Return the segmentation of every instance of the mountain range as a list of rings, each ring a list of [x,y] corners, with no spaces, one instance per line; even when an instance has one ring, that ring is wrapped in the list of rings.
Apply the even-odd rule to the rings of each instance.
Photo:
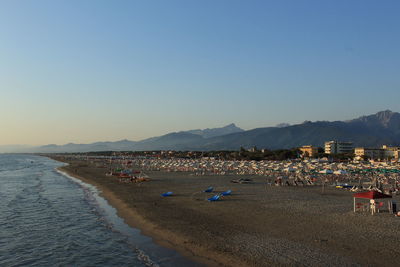
[[[396,146],[400,146],[400,113],[385,110],[372,115],[364,116],[349,121],[318,121],[314,122],[308,121],[296,125],[280,124],[275,127],[258,128],[245,131],[234,124],[230,124],[224,127],[200,130],[200,129],[170,133],[165,135],[138,141],[123,140],[114,142],[99,142],[88,144],[82,144],[50,145],[34,147],[19,146],[15,148],[11,146],[0,146],[0,152],[41,152],[45,153],[64,152],[112,151],[174,150],[237,150],[241,147],[254,147],[272,149],[285,149],[307,145],[322,146],[326,140],[353,141],[355,146],[376,147],[386,144]]]

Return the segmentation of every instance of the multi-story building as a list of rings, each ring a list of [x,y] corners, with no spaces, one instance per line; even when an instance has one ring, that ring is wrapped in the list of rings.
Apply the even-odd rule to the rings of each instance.
[[[256,147],[256,146],[252,147],[247,150],[250,152],[257,152],[258,151]]]
[[[329,142],[325,142],[325,153],[328,154],[335,154],[350,153],[354,153],[354,149],[353,144],[352,142],[345,142],[331,141],[327,141]]]
[[[383,145],[382,148],[383,149],[385,150],[385,158],[390,159],[399,159],[400,153],[400,147],[390,147],[386,145]]]
[[[378,148],[370,148],[359,147],[355,148],[355,157],[358,159],[382,159],[385,157],[385,153],[384,149]]]
[[[397,159],[398,161],[400,154],[400,147],[389,147],[385,145],[384,145],[380,148],[365,148],[361,147],[355,148],[355,157],[358,159],[367,159],[380,160]]]
[[[305,145],[307,146],[303,146],[298,149],[302,152],[302,154],[303,156],[308,157],[313,157],[317,155],[318,151],[318,147],[316,147],[309,145]]]

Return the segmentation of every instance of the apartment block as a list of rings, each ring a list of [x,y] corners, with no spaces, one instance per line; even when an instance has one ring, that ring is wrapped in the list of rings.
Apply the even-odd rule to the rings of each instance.
[[[333,154],[350,153],[354,153],[354,149],[353,144],[352,142],[346,142],[332,141],[329,141],[325,142],[325,153],[328,154]]]

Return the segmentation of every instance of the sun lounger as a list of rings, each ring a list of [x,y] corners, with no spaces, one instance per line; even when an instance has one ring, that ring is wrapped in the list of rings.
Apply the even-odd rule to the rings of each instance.
[[[227,191],[221,193],[221,195],[225,196],[230,195],[231,195],[232,191],[231,190],[227,190]]]
[[[210,187],[205,190],[204,191],[204,192],[209,193],[213,191],[213,187]]]
[[[254,183],[253,182],[253,180],[248,178],[239,178],[241,179],[235,179],[230,181],[233,183],[248,184]]]
[[[208,197],[208,201],[216,201],[220,200],[220,195],[216,194],[218,195],[214,195],[213,197],[209,198]]]
[[[166,192],[160,195],[164,197],[172,196],[173,194],[173,192]]]

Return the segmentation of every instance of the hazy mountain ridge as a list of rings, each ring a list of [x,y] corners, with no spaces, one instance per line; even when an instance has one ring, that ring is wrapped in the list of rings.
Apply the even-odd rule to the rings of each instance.
[[[23,152],[34,153],[43,153],[78,152],[101,151],[108,151],[113,150],[117,151],[130,150],[165,150],[169,149],[182,150],[187,150],[194,146],[198,146],[194,143],[202,143],[205,138],[214,137],[231,133],[244,132],[244,131],[233,123],[220,128],[209,128],[202,130],[200,129],[185,131],[171,133],[161,136],[149,138],[139,141],[122,140],[113,142],[108,141],[91,143],[89,144],[80,144],[70,143],[62,145],[51,144],[37,147],[21,146],[17,145],[13,146],[0,146],[0,153],[19,153]]]
[[[379,128],[381,127],[387,130],[396,134],[400,134],[400,113],[389,111],[391,110],[385,110],[387,111],[382,111],[372,115],[359,117],[359,118],[349,121],[346,123],[355,124],[364,124],[366,127],[371,128]]]
[[[260,148],[277,149],[297,147],[305,145],[323,146],[324,142],[329,140],[352,141],[357,146],[376,147],[384,144],[400,146],[400,113],[385,110],[372,115],[364,116],[349,121],[318,121],[314,122],[308,121],[295,125],[279,125],[275,127],[258,128],[245,131],[233,124],[218,128],[200,130],[200,129],[170,133],[159,137],[154,137],[139,141],[122,140],[115,142],[98,142],[90,144],[83,144],[49,145],[38,147],[31,147],[19,146],[18,150],[6,151],[0,147],[0,152],[75,152],[136,150],[237,150],[241,147],[249,147],[256,146]],[[13,147],[8,145],[8,149]]]
[[[209,138],[214,137],[240,132],[244,132],[244,130],[238,127],[233,123],[232,123],[228,125],[220,128],[209,128],[202,130],[199,129],[187,131],[185,132],[188,133],[199,135],[205,138]]]
[[[400,145],[400,113],[385,110],[369,116],[364,116],[348,121],[318,121],[316,122],[306,121],[300,124],[283,127],[277,127],[261,128],[248,131],[241,135],[235,134],[229,136],[230,142],[226,142],[225,136],[214,138],[207,142],[213,146],[206,146],[205,149],[238,149],[238,145],[246,147],[256,146],[260,148],[277,149],[298,147],[304,145],[323,146],[324,142],[329,140],[352,141],[355,146],[377,147],[384,144],[393,145]]]

